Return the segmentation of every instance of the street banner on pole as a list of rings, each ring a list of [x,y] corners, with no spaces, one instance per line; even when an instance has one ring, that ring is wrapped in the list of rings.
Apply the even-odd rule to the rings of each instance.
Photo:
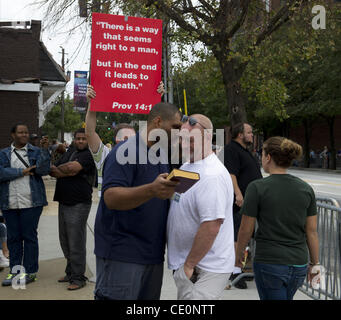
[[[87,85],[87,76],[88,72],[86,71],[75,71],[74,74],[74,110],[84,113],[87,109],[87,101],[86,97]]]
[[[91,111],[148,114],[153,105],[161,101],[161,96],[157,92],[157,88],[161,80],[162,40],[162,20],[145,18],[120,16],[107,14],[93,13],[92,20],[91,70],[91,84],[96,92],[96,98],[91,100]]]

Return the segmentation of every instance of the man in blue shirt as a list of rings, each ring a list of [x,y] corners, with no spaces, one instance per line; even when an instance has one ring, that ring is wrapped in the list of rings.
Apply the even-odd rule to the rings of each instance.
[[[172,196],[177,183],[166,179],[169,172],[168,161],[155,161],[158,156],[167,155],[167,150],[158,150],[151,158],[156,141],[150,141],[153,129],[163,129],[169,140],[171,129],[179,129],[181,125],[181,115],[176,106],[166,103],[158,103],[152,109],[148,116],[146,131],[141,131],[136,135],[117,145],[106,159],[103,171],[102,195],[97,213],[95,225],[95,248],[97,275],[95,293],[95,299],[132,300],[156,300],[160,299],[162,281],[165,246],[167,217],[169,205],[168,199]],[[122,156],[122,150],[125,150],[124,155],[128,155],[129,161],[124,164],[120,160]]]

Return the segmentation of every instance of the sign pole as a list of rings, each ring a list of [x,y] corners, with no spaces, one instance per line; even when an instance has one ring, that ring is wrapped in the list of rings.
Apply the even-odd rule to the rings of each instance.
[[[184,101],[185,115],[188,115],[187,108],[187,102],[186,95],[186,91],[187,90],[183,89],[184,97]]]

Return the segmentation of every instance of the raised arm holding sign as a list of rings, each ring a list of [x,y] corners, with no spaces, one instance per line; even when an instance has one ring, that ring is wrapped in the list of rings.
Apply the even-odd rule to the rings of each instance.
[[[118,16],[114,15],[94,13],[92,25],[91,70],[91,84],[96,90],[97,94],[91,103],[91,111],[127,113],[149,113],[153,105],[161,101],[160,96],[155,90],[161,80],[162,38],[162,21],[157,19]]]

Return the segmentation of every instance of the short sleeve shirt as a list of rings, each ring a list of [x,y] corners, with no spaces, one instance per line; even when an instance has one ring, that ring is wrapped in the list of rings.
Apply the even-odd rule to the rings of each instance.
[[[138,134],[115,146],[106,159],[103,170],[103,176],[102,193],[96,217],[95,226],[95,254],[99,257],[119,261],[142,264],[158,264],[164,261],[167,216],[168,215],[169,201],[154,198],[133,209],[124,211],[108,209],[105,204],[103,195],[106,190],[113,187],[135,187],[151,183],[162,173],[169,173],[169,169],[168,164],[159,163],[155,164],[150,163],[148,157],[145,157],[146,163],[140,164],[139,157],[141,154],[146,155],[149,149],[144,143],[139,143],[140,139],[140,135]],[[124,148],[132,159],[136,159],[135,163],[129,162],[123,164],[119,161],[120,147]]]
[[[252,182],[248,187],[240,213],[257,219],[258,227],[255,238],[256,240],[256,252],[254,262],[275,264],[294,265],[305,265],[308,261],[308,252],[306,242],[305,226],[307,217],[312,216],[317,214],[315,195],[313,189],[305,182],[297,177],[287,174],[273,174],[266,178]]]
[[[244,197],[247,186],[250,184],[249,183],[257,179],[261,179],[262,175],[260,169],[260,167],[256,159],[249,150],[245,148],[236,141],[232,140],[230,144],[226,145],[224,149],[224,164],[230,174],[236,175],[237,183]],[[234,212],[238,211],[241,209],[235,205],[233,206]]]
[[[98,192],[99,198],[101,195],[102,186],[103,178],[103,170],[104,162],[106,158],[110,151],[110,149],[101,142],[100,146],[97,152],[98,153],[93,153],[91,149],[89,148],[90,151],[92,155],[96,166],[98,179]]]
[[[169,269],[177,270],[184,263],[192,247],[194,239],[200,226],[203,222],[223,219],[223,222],[212,247],[200,261],[197,266],[209,272],[218,273],[228,273],[233,271],[235,261],[234,248],[234,238],[232,213],[233,195],[233,187],[231,178],[226,169],[214,153],[204,159],[193,163],[186,163],[181,166],[181,169],[188,171],[196,172],[200,174],[200,180],[184,193],[180,194],[176,193],[171,202],[167,227],[168,265]]]
[[[65,205],[74,205],[80,203],[91,203],[92,199],[92,184],[88,182],[95,176],[95,165],[91,154],[89,150],[90,149],[86,149],[79,151],[71,147],[56,164],[57,166],[70,161],[77,161],[82,165],[82,169],[77,175],[68,177],[58,178],[57,180],[55,192],[54,197],[54,201],[57,201]]]

